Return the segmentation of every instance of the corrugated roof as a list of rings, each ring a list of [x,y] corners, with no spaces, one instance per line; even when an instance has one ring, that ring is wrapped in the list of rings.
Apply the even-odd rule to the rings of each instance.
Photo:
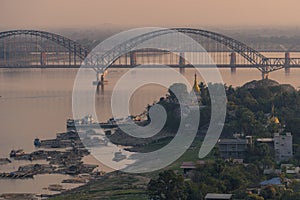
[[[245,139],[220,139],[218,143],[221,144],[247,144],[247,140]]]
[[[185,169],[195,169],[196,167],[195,163],[193,162],[183,162],[180,168]]]
[[[277,177],[261,182],[260,185],[281,185],[282,184],[280,178],[281,177]]]
[[[258,138],[257,141],[260,142],[272,142],[275,140],[272,138]]]
[[[180,167],[180,168],[185,169],[193,169],[197,168],[197,165],[202,165],[206,163],[204,160],[200,160],[196,161],[196,163],[191,161],[192,162],[182,162],[181,166]]]
[[[231,199],[232,198],[232,194],[220,194],[212,193],[208,193],[205,197],[205,199],[226,199],[224,200],[228,199]]]

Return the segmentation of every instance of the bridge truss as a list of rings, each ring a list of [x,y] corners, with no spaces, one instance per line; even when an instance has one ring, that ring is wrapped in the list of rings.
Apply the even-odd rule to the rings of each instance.
[[[11,31],[0,32],[0,57],[1,61],[0,63],[1,67],[22,67],[26,66],[31,67],[45,67],[49,66],[64,67],[70,67],[78,65],[83,61],[88,54],[89,50],[78,43],[72,40],[57,34],[47,32],[43,31],[29,30],[13,30]],[[20,56],[22,58],[20,61]]]

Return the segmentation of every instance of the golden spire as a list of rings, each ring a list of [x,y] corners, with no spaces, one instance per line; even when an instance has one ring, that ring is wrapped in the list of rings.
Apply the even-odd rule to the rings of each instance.
[[[194,80],[193,91],[197,94],[201,93],[200,92],[200,88],[197,80],[197,76],[195,72],[195,78]]]
[[[272,103],[271,114],[274,115],[275,113],[275,108],[274,103]]]
[[[278,118],[278,117],[275,116],[275,108],[274,103],[272,103],[271,114],[271,120],[270,118],[271,122],[274,122],[276,124],[280,124],[280,122]]]

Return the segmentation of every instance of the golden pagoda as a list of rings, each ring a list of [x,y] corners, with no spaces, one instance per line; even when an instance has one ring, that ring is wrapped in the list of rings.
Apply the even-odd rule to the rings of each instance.
[[[280,122],[278,118],[278,117],[275,116],[275,109],[274,104],[272,104],[271,115],[271,117],[269,121],[270,121],[271,123],[280,124]]]
[[[195,72],[195,77],[194,81],[193,90],[196,95],[199,94],[200,94],[200,88],[197,80],[197,76]]]
[[[191,94],[192,92],[194,96],[195,94],[196,98],[195,101],[192,102],[192,104],[195,104],[200,105],[201,103],[201,92],[197,79],[197,75],[195,74],[194,84],[192,89]]]
[[[275,116],[271,118],[271,121],[275,123],[276,124],[280,124],[280,122],[278,118],[279,117],[275,117]]]

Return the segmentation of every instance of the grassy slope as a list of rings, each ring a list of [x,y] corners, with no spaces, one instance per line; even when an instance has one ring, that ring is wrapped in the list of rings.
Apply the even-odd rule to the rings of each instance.
[[[146,190],[145,191],[146,184],[149,180],[141,176],[137,176],[125,174],[119,174],[115,173],[115,174],[110,175],[103,178],[90,183],[77,189],[62,195],[50,199],[57,200],[69,200],[78,199],[82,200],[101,199],[128,199],[132,200],[139,199],[144,200],[142,199],[147,199]]]

